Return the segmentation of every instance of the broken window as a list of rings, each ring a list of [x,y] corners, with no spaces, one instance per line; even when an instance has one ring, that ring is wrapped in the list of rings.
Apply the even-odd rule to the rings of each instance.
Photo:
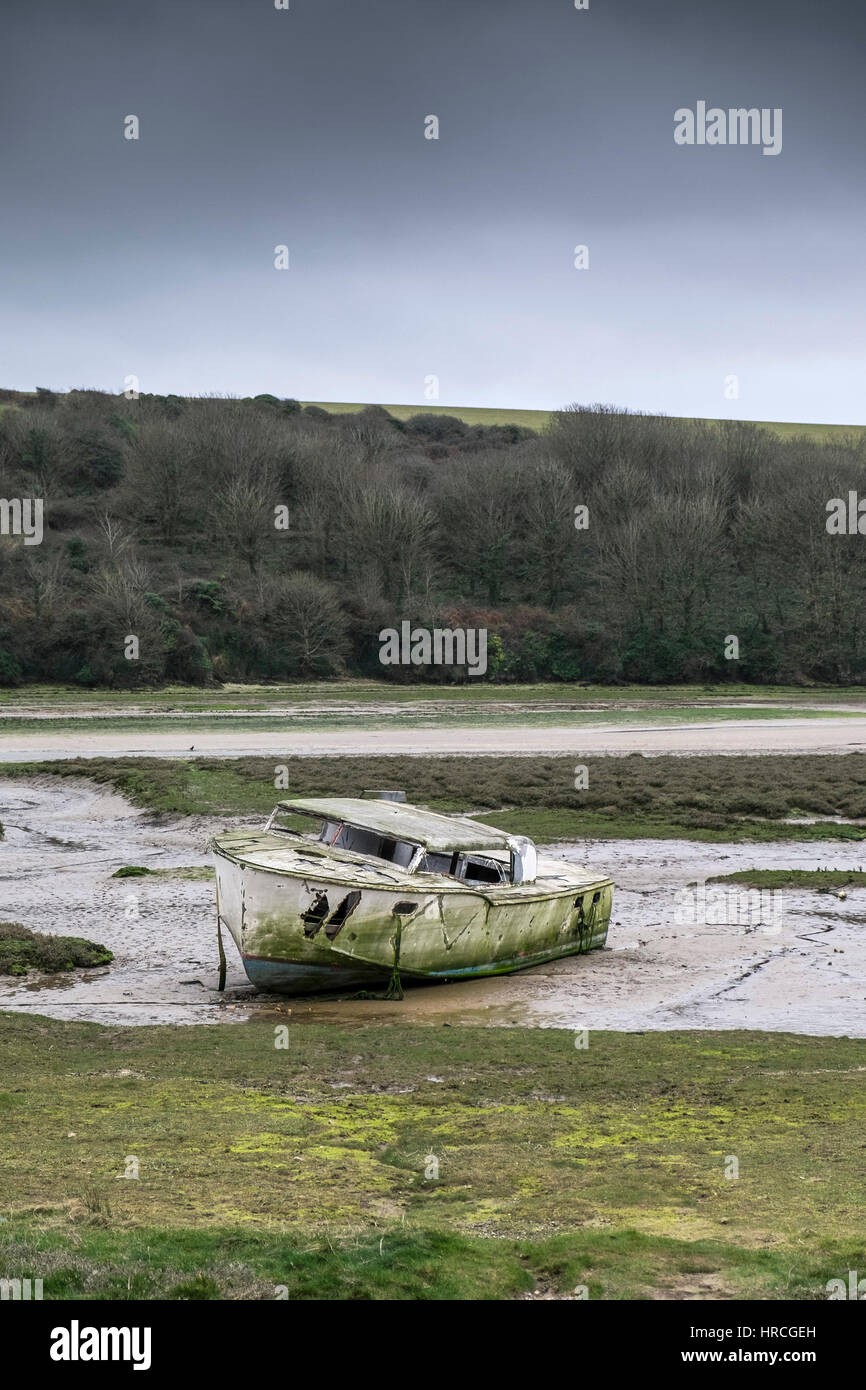
[[[409,842],[403,842],[369,829],[344,823],[325,822],[319,838],[334,847],[377,858],[404,868],[408,867],[416,851],[417,846]]]
[[[461,862],[459,875],[466,883],[502,883],[505,877],[502,865],[496,860],[484,858],[466,857]]]
[[[450,875],[454,873],[456,855],[451,852],[442,853],[426,851],[419,862],[418,872],[432,873]]]
[[[310,816],[292,813],[277,807],[269,819],[266,829],[292,835],[310,837],[311,833]]]

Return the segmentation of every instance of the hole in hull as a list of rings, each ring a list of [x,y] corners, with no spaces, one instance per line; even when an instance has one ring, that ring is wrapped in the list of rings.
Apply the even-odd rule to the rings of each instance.
[[[301,915],[301,920],[305,923],[304,934],[308,939],[314,937],[321,927],[324,920],[327,916],[329,911],[329,905],[326,893],[317,893],[311,904]]]
[[[348,918],[358,905],[361,899],[361,891],[354,890],[344,897],[333,912],[325,927],[325,933],[329,940],[334,940]]]

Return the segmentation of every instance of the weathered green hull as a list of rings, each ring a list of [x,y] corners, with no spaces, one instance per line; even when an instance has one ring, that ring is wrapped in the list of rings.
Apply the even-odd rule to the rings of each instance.
[[[293,993],[373,987],[389,979],[396,967],[404,980],[461,979],[507,973],[603,946],[606,938],[612,900],[612,882],[556,860],[543,860],[535,883],[469,887],[437,874],[407,873],[390,865],[379,869],[349,864],[310,845],[294,855],[273,835],[233,835],[214,841],[219,917],[235,941],[251,982],[262,989]]]

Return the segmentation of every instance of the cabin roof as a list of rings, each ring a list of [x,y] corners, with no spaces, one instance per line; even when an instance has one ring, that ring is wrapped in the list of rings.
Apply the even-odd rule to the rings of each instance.
[[[282,801],[278,805],[285,811],[318,815],[331,820],[337,820],[420,845],[432,851],[487,851],[508,849],[510,838],[505,832],[467,818],[434,813],[409,804],[354,798],[305,798]]]

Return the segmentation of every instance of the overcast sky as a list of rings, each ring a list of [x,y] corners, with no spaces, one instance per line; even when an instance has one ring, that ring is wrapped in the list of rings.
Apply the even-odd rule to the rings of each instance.
[[[570,0],[296,0],[286,12],[267,0],[4,0],[0,102],[0,386],[121,389],[133,373],[144,391],[276,395],[318,400],[423,403],[426,377],[439,377],[439,403],[549,409],[577,399],[685,415],[866,423],[866,218],[864,57],[866,20],[850,0],[655,0],[592,0],[584,12]],[[676,145],[674,111],[701,101],[715,107],[783,108],[783,150],[767,157],[759,146]],[[290,269],[274,269],[274,247],[289,246]],[[140,139],[123,138],[128,114],[140,119]],[[439,140],[424,139],[426,116],[439,117]],[[573,267],[577,244],[589,247],[589,269]]]

